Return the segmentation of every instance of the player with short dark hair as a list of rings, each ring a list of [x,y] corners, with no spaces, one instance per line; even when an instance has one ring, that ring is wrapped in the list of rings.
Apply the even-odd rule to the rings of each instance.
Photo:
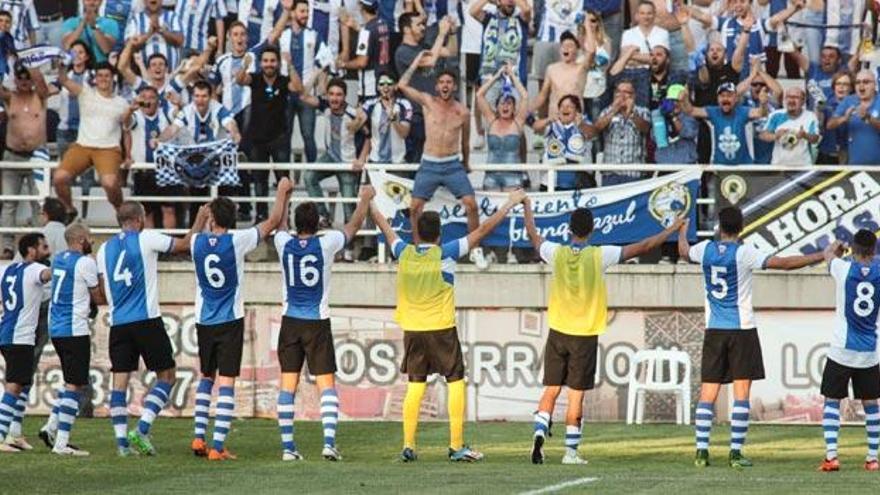
[[[281,372],[277,409],[278,421],[281,437],[283,461],[297,461],[303,459],[294,442],[294,400],[303,365],[307,362],[309,371],[315,377],[320,396],[320,407],[323,430],[323,443],[322,456],[328,461],[340,461],[342,457],[336,446],[336,434],[339,410],[339,398],[335,386],[336,361],[329,309],[330,271],[335,256],[357,233],[366,217],[370,201],[375,194],[372,186],[362,186],[359,195],[359,201],[350,219],[341,231],[329,230],[318,236],[318,208],[314,202],[306,202],[297,206],[294,216],[297,231],[294,236],[287,232],[287,216],[286,209],[274,239],[283,275],[285,298],[281,327],[278,338],[277,351]]]
[[[553,268],[548,305],[549,330],[544,353],[543,393],[534,417],[533,447],[531,453],[531,463],[540,464],[544,462],[543,446],[550,429],[555,404],[563,386],[568,387],[568,408],[566,412],[565,454],[561,464],[587,464],[578,454],[582,431],[583,402],[585,391],[594,389],[598,347],[598,336],[605,332],[607,319],[607,293],[604,274],[608,267],[655,250],[686,221],[678,219],[662,232],[636,243],[624,246],[588,246],[589,238],[593,231],[594,219],[591,211],[585,208],[578,208],[571,213],[569,224],[570,239],[566,245],[544,240],[536,227],[530,199],[524,200],[524,221],[530,241],[543,260]]]
[[[189,232],[183,238],[173,238],[153,230],[144,230],[145,214],[143,206],[136,201],[124,201],[117,210],[117,220],[122,230],[102,244],[97,254],[98,273],[104,295],[109,305],[109,355],[111,364],[112,382],[110,401],[110,413],[120,457],[130,456],[132,444],[142,454],[155,456],[156,452],[149,435],[151,426],[167,402],[175,379],[175,364],[171,343],[162,320],[158,300],[158,256],[162,253],[182,253],[190,250],[190,240],[195,233],[202,231],[208,216],[207,206],[201,207]],[[136,429],[127,432],[128,415],[126,398],[130,374],[138,369],[142,357],[148,370],[156,372],[156,382],[144,399],[144,407]]]
[[[482,459],[484,455],[464,444],[464,419],[466,394],[464,362],[455,322],[454,277],[456,260],[466,254],[497,226],[506,217],[507,213],[523,200],[525,193],[520,189],[509,193],[507,201],[489,218],[466,236],[441,243],[439,214],[429,212],[422,213],[416,223],[420,244],[409,244],[401,240],[375,206],[371,210],[373,220],[385,236],[399,262],[397,278],[397,300],[395,319],[404,331],[404,355],[400,371],[408,375],[407,390],[403,405],[403,422],[404,438],[400,461],[409,462],[417,460],[415,449],[420,405],[426,389],[428,376],[435,373],[443,375],[447,382],[450,437],[448,456],[451,461],[475,462]]]
[[[17,452],[31,448],[21,435],[21,425],[25,412],[27,397],[34,375],[34,349],[40,304],[43,297],[43,287],[51,278],[51,273],[46,263],[50,254],[44,235],[37,233],[29,233],[20,238],[18,248],[22,261],[12,263],[5,268],[0,279],[0,300],[4,306],[0,319],[0,350],[5,362],[5,388],[0,403],[0,452]]]
[[[64,381],[64,388],[60,390],[47,424],[39,433],[47,444],[52,443],[52,453],[65,456],[89,456],[88,452],[68,444],[72,427],[78,413],[82,391],[89,383],[89,369],[91,353],[91,344],[89,324],[90,303],[105,304],[98,282],[98,269],[95,259],[89,256],[92,246],[89,228],[81,223],[73,223],[65,231],[65,239],[69,249],[55,254],[52,261],[52,282],[49,315],[49,332],[53,346],[59,358]]]
[[[880,411],[877,400],[880,396],[880,357],[878,353],[878,317],[880,313],[880,263],[875,259],[877,238],[873,231],[862,229],[854,237],[852,247],[852,259],[841,259],[842,247],[839,243],[834,243],[825,250],[825,258],[829,265],[829,271],[835,282],[837,323],[834,328],[821,383],[821,393],[825,398],[822,424],[826,446],[826,455],[819,467],[820,471],[837,471],[841,468],[838,456],[838,435],[841,421],[840,402],[849,396],[849,387],[851,383],[855,398],[861,401],[864,410],[868,449],[864,469],[868,471],[879,471],[878,448],[880,444]]]
[[[234,230],[237,216],[236,205],[229,198],[219,197],[208,203],[207,231],[193,234],[190,247],[195,270],[197,287],[195,305],[195,316],[202,377],[197,387],[194,414],[194,438],[190,446],[195,456],[207,456],[208,460],[236,459],[224,446],[234,413],[234,391],[235,379],[240,373],[244,336],[244,322],[243,285],[245,256],[256,248],[279,225],[288,205],[293,185],[286,176],[279,181],[272,212],[266,220],[249,229]],[[212,448],[208,449],[205,439],[215,378],[218,383],[218,396],[214,426]]]
[[[701,391],[695,414],[696,442],[695,466],[703,468],[709,465],[709,440],[714,412],[713,408],[722,384],[733,383],[734,402],[731,417],[731,436],[728,463],[732,468],[752,467],[752,462],[741,453],[748,429],[750,404],[749,399],[752,382],[765,377],[761,348],[752,305],[752,272],[761,269],[793,270],[823,261],[823,252],[804,255],[782,257],[763,253],[750,244],[743,244],[739,237],[744,228],[742,211],[730,205],[719,212],[719,240],[705,240],[691,247],[683,235],[678,236],[679,253],[682,259],[701,264],[705,279],[706,303],[706,329],[703,345],[701,368]]]

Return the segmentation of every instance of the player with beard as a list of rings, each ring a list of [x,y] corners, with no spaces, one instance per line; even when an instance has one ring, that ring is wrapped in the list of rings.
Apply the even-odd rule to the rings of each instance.
[[[479,227],[479,217],[474,190],[467,176],[470,145],[470,111],[454,99],[457,89],[456,75],[450,71],[442,71],[437,78],[435,87],[436,97],[419,91],[408,85],[413,74],[419,68],[421,58],[431,53],[424,50],[399,80],[398,88],[409,100],[422,106],[425,119],[426,136],[431,137],[426,142],[420,166],[416,174],[410,207],[411,225],[416,226],[425,204],[431,199],[438,187],[445,186],[466,208],[468,231],[472,232]],[[470,259],[482,270],[488,266],[480,247],[476,245],[470,252]],[[419,243],[417,229],[413,229],[413,243]]]

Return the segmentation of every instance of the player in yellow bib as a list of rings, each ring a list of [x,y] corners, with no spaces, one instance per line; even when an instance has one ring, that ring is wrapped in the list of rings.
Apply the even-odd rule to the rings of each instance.
[[[588,240],[594,225],[593,215],[588,209],[580,208],[572,212],[569,223],[570,240],[566,245],[543,240],[536,227],[530,201],[527,197],[524,202],[525,226],[532,244],[545,262],[553,266],[548,305],[549,332],[544,353],[544,390],[534,417],[534,440],[531,458],[533,463],[540,464],[544,462],[543,445],[550,428],[552,414],[563,385],[568,387],[568,408],[566,412],[565,453],[562,464],[587,464],[577,453],[581,438],[582,408],[585,391],[594,388],[597,353],[597,338],[606,331],[607,311],[605,271],[608,267],[649,252],[658,247],[684,223],[679,218],[667,229],[651,237],[627,246],[588,246]]]
[[[398,259],[396,321],[404,331],[405,352],[400,371],[408,375],[408,385],[403,407],[404,448],[399,458],[405,463],[417,460],[415,449],[420,406],[426,387],[427,377],[435,372],[445,376],[448,390],[448,412],[450,427],[449,460],[454,461],[472,462],[482,460],[482,454],[463,443],[465,404],[464,362],[455,324],[454,277],[456,260],[465,255],[498,225],[512,208],[521,202],[526,195],[521,189],[510,193],[507,202],[482,224],[464,237],[441,244],[440,235],[441,229],[440,216],[435,212],[426,212],[418,218],[416,228],[421,243],[417,245],[408,244],[401,240],[375,206],[371,210],[373,219],[391,245],[394,256]]]

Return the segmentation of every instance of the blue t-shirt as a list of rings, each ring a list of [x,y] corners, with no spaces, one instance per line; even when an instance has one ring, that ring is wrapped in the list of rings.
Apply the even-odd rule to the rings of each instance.
[[[853,112],[846,125],[849,136],[848,141],[849,164],[856,165],[873,165],[880,164],[880,131],[859,117],[857,112]],[[860,106],[857,95],[850,95],[840,103],[834,113],[835,117],[843,116],[849,108]],[[869,109],[869,115],[875,119],[880,119],[880,98],[875,97]]]
[[[731,114],[726,114],[717,106],[704,107],[713,130],[713,149],[711,163],[725,165],[753,164],[753,161],[747,146],[746,126],[749,121],[749,108],[741,105],[735,105]]]
[[[819,144],[819,152],[828,155],[836,155],[847,146],[848,133],[845,125],[832,130],[828,129],[827,125],[823,128],[822,137]],[[822,111],[826,122],[833,117],[836,110],[840,103],[833,94],[828,100]]]
[[[107,53],[103,52],[98,44],[94,31],[90,26],[86,26],[78,39],[84,42],[88,45],[95,63],[105,62],[108,60]],[[121,38],[119,26],[116,21],[106,17],[98,17],[96,21],[97,27],[105,34],[114,38],[118,42]],[[81,17],[73,17],[64,21],[62,25],[62,36],[63,36],[75,31],[81,21]]]

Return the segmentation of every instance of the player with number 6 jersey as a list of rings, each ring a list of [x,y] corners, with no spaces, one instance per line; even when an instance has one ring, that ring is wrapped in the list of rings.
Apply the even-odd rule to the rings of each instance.
[[[728,462],[731,467],[738,468],[750,467],[753,463],[741,453],[748,429],[750,404],[749,399],[752,381],[765,378],[762,354],[752,303],[752,275],[755,270],[764,269],[794,270],[822,261],[823,253],[785,257],[773,256],[759,251],[751,245],[741,243],[739,236],[744,229],[742,212],[737,207],[726,207],[719,212],[719,225],[720,239],[703,241],[693,246],[689,245],[685,235],[679,235],[678,242],[679,253],[682,258],[701,265],[705,277],[706,305],[706,324],[701,363],[701,391],[695,414],[696,450],[695,465],[701,468],[709,465],[708,449],[710,432],[714,413],[713,408],[722,384],[733,383],[734,401],[731,419],[731,436]]]
[[[91,353],[91,344],[89,324],[90,302],[103,305],[104,301],[98,282],[98,269],[95,259],[90,256],[92,244],[88,227],[81,223],[74,223],[66,228],[64,236],[68,249],[55,255],[51,265],[52,277],[51,298],[48,320],[50,337],[61,364],[64,386],[59,392],[48,420],[40,435],[55,454],[70,456],[88,456],[89,452],[74,447],[68,443],[73,424],[79,411],[80,396],[83,388],[89,384],[89,369]]]
[[[839,257],[843,250],[837,242],[825,250],[825,257],[829,264],[829,271],[835,282],[837,323],[834,327],[822,378],[821,392],[825,399],[822,424],[826,447],[826,455],[819,467],[819,471],[837,471],[841,468],[838,456],[838,437],[841,419],[840,409],[841,401],[849,396],[849,387],[851,383],[855,398],[861,401],[865,415],[868,450],[864,466],[867,471],[879,471],[878,448],[880,444],[880,409],[877,402],[880,397],[880,356],[878,352],[878,318],[880,314],[880,263],[875,259],[877,238],[873,231],[862,229],[853,237],[852,258],[845,260]]]
[[[131,444],[143,455],[156,455],[149,434],[153,422],[167,402],[175,379],[175,362],[173,358],[171,342],[165,330],[158,302],[158,255],[164,253],[181,253],[189,251],[191,235],[202,230],[207,218],[207,207],[201,207],[191,229],[184,238],[173,238],[152,230],[144,230],[145,214],[142,204],[134,201],[124,201],[117,210],[117,220],[122,230],[102,244],[97,254],[98,271],[103,291],[109,306],[110,327],[109,350],[113,380],[110,401],[110,412],[119,456],[129,456]],[[138,369],[141,356],[148,370],[156,372],[156,383],[145,398],[142,415],[135,430],[127,432],[128,421],[126,395],[130,373]]]
[[[374,192],[372,186],[362,186],[357,207],[342,231],[328,231],[318,236],[319,212],[315,202],[306,202],[297,206],[294,213],[295,235],[279,229],[274,239],[283,275],[284,308],[277,349],[281,370],[281,382],[277,405],[277,410],[282,446],[282,460],[294,461],[303,459],[294,442],[294,398],[303,365],[307,361],[310,373],[315,375],[320,395],[320,408],[324,437],[323,458],[332,461],[342,460],[336,445],[336,438],[339,404],[334,375],[337,370],[329,310],[330,271],[335,255],[351,241],[364,221]],[[280,229],[287,228],[287,214],[285,209]]]
[[[5,362],[4,389],[0,403],[0,452],[17,452],[28,447],[21,437],[11,430],[12,425],[19,431],[25,413],[27,393],[33,380],[34,364],[34,351],[39,310],[44,293],[43,287],[51,278],[51,272],[45,264],[49,256],[48,246],[43,234],[31,233],[23,236],[19,241],[18,250],[23,260],[7,265],[0,279],[0,300],[4,309],[0,320],[0,352]]]
[[[235,378],[240,374],[244,335],[244,321],[243,286],[245,255],[255,249],[278,226],[287,207],[293,186],[287,177],[279,180],[273,209],[268,219],[249,229],[234,230],[237,216],[236,204],[226,197],[219,197],[208,203],[208,231],[192,235],[191,248],[197,283],[195,312],[200,364],[202,376],[197,388],[194,415],[194,438],[190,447],[196,456],[206,456],[210,460],[236,459],[224,445],[234,414],[234,392]],[[215,378],[219,385],[214,426],[212,448],[207,450],[206,435]]]

